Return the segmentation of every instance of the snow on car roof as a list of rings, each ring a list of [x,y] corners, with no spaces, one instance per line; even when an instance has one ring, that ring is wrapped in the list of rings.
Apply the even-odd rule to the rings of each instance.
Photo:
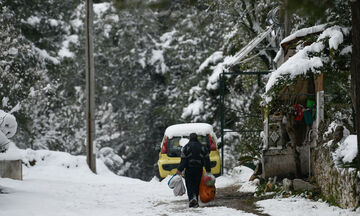
[[[214,134],[212,126],[206,123],[187,123],[183,124],[178,124],[170,126],[165,130],[165,135],[170,138],[174,137],[175,136],[188,136],[192,133],[195,133],[199,135],[204,135],[209,134],[213,135]]]

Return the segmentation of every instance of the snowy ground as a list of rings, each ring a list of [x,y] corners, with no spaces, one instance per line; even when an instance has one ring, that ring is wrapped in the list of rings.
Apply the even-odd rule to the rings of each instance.
[[[0,178],[0,186],[4,193],[0,195],[0,216],[22,216],[26,215],[43,216],[77,216],[84,215],[88,216],[97,215],[107,216],[132,215],[159,215],[168,216],[199,215],[216,216],[239,215],[255,215],[226,207],[212,207],[200,203],[201,208],[189,209],[186,196],[174,197],[167,185],[167,179],[159,183],[155,178],[149,182],[113,175],[99,160],[97,165],[98,175],[93,174],[87,167],[83,156],[74,157],[65,153],[46,151],[36,151],[28,150],[21,153],[21,157],[26,161],[36,159],[36,165],[30,168],[24,167],[24,180],[22,181]],[[257,202],[268,215],[289,215],[290,210],[294,215],[359,215],[359,213],[352,212],[329,206],[325,203],[313,202],[299,198],[274,199]],[[245,168],[237,168],[231,176],[219,177],[216,184],[218,188],[236,185],[241,186],[246,180],[251,172]]]

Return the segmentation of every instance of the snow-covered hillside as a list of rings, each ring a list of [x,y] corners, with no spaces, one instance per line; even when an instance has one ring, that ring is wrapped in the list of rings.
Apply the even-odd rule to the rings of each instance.
[[[21,158],[24,162],[24,180],[22,181],[0,178],[0,186],[2,193],[0,197],[0,216],[22,216],[26,215],[47,216],[65,216],[98,215],[107,216],[112,215],[116,216],[123,215],[150,215],[215,215],[219,216],[232,215],[255,215],[237,210],[221,206],[214,206],[210,204],[200,204],[200,208],[188,209],[187,196],[175,197],[167,185],[168,178],[160,182],[155,177],[149,182],[118,176],[109,171],[99,159],[97,165],[98,175],[93,174],[88,168],[84,156],[72,156],[66,153],[43,150],[37,151],[29,150],[20,150],[12,145],[7,154],[1,154],[2,158],[6,157]],[[358,215],[359,213],[352,212],[334,207],[330,207],[326,204],[314,202],[300,198],[268,200],[259,202],[258,205],[263,208],[263,211],[271,215],[288,215],[290,209],[296,215]],[[248,179],[252,172],[249,168],[240,167],[235,169],[232,175],[217,178],[216,187],[220,188],[235,185],[239,187]],[[34,166],[30,166],[30,162],[36,161]]]

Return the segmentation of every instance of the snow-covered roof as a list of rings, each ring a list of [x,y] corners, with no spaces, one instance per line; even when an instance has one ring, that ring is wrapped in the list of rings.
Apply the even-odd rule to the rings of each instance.
[[[321,25],[313,26],[308,28],[304,28],[297,31],[283,39],[280,44],[285,44],[297,38],[303,37],[308,35],[311,34],[318,33],[324,31],[325,28],[327,24],[323,24]]]
[[[213,128],[210,124],[204,123],[186,123],[182,124],[178,124],[170,126],[165,130],[165,135],[170,138],[174,137],[175,136],[188,136],[192,133],[195,133],[199,135],[213,134]]]
[[[303,37],[308,35],[311,34],[318,33],[324,31],[326,24],[321,24],[323,25],[319,25],[307,28],[304,28],[297,31],[283,39],[280,43],[280,49],[277,54],[275,58],[274,57],[274,62],[278,62],[279,58],[280,60],[281,55],[283,55],[284,51],[282,47],[284,45],[297,38]]]
[[[328,59],[317,56],[311,55],[314,53],[319,53],[323,51],[325,47],[329,47],[331,49],[337,50],[340,44],[343,43],[343,35],[348,34],[347,30],[339,26],[333,26],[328,28],[324,30],[324,25],[319,26],[315,26],[311,28],[307,28],[303,30],[298,31],[283,40],[281,44],[285,43],[297,37],[303,36],[307,34],[314,33],[321,30],[324,31],[320,34],[315,42],[297,51],[297,53],[291,57],[285,62],[276,70],[272,72],[266,85],[266,90],[264,101],[266,104],[271,102],[273,98],[269,93],[272,88],[279,83],[285,83],[295,79],[301,75],[305,75],[309,73],[320,73],[320,70],[318,70]],[[325,38],[329,38],[328,43],[326,43],[322,40]]]
[[[266,92],[270,90],[278,81],[283,76],[287,74],[290,75],[290,78],[293,79],[297,76],[302,74],[306,74],[310,70],[315,73],[315,68],[323,66],[323,64],[320,57],[309,57],[308,53],[313,52],[319,52],[324,49],[324,45],[321,43],[315,43],[306,47],[298,52],[284,63],[275,71],[271,73],[270,77],[266,86]]]

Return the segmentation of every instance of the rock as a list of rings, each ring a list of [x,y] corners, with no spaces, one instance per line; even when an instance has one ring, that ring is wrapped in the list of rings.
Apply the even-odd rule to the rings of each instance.
[[[333,137],[334,143],[338,143],[343,137],[343,135],[344,127],[342,126],[337,126],[333,134]]]
[[[294,179],[293,182],[293,189],[296,190],[314,190],[316,187],[313,185],[301,179]]]
[[[248,193],[252,193],[256,192],[258,185],[259,187],[260,181],[259,179],[254,179],[256,180],[249,182],[251,181],[246,182],[242,185],[238,191],[241,192]]]
[[[293,184],[292,180],[286,178],[282,180],[283,189],[287,192],[288,192],[293,188]]]

